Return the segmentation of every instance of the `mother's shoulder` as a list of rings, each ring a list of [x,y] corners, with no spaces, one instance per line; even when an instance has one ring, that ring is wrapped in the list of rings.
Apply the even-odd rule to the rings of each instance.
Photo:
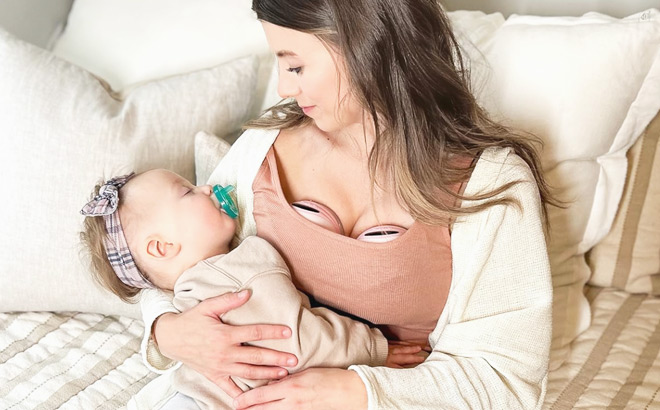
[[[534,178],[528,164],[509,147],[488,147],[481,154],[470,179],[470,184],[475,188],[489,188],[493,190],[494,186],[506,184],[513,181],[533,181]]]

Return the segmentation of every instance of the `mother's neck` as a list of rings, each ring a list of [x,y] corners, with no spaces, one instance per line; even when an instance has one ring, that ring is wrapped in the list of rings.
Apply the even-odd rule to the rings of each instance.
[[[323,133],[334,150],[336,150],[353,158],[362,159],[366,160],[373,147],[376,138],[372,121],[366,121],[363,123],[356,123],[345,126],[339,130],[327,133]]]

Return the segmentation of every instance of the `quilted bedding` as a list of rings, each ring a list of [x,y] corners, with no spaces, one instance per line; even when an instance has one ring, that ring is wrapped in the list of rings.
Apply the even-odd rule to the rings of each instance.
[[[127,318],[92,314],[30,312],[0,314],[0,389],[0,409],[114,409],[124,407],[131,396],[156,376],[142,364],[139,354],[139,343],[143,329],[142,322]],[[571,355],[562,367],[551,373],[544,409],[660,409],[660,299],[607,289],[589,288],[587,294],[592,306],[593,324],[574,342]]]
[[[116,409],[124,407],[130,397],[155,376],[142,363],[139,352],[140,340],[144,328],[140,321],[128,318],[95,314],[70,313],[28,312],[24,313],[0,313],[0,409],[20,410],[27,409]]]
[[[660,409],[660,298],[656,298],[603,288],[588,288],[586,293],[592,307],[592,324],[572,345],[571,355],[561,367],[551,373],[544,408],[555,410],[582,409]]]

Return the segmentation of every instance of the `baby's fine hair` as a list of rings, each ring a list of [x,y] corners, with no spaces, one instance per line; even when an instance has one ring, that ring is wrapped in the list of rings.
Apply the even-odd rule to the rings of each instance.
[[[126,285],[120,280],[109,262],[104,243],[104,239],[108,234],[103,217],[91,217],[89,216],[84,218],[84,222],[83,229],[80,233],[80,238],[83,245],[83,252],[88,260],[90,271],[95,281],[103,287],[118,296],[121,300],[131,303],[136,303],[140,289]],[[103,182],[101,182],[95,186],[89,200],[98,195]],[[119,208],[121,208],[122,198],[121,188],[119,191]]]

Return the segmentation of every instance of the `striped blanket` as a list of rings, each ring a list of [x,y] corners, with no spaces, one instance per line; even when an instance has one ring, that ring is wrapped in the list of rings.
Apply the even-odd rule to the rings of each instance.
[[[35,409],[116,409],[124,407],[130,397],[155,376],[142,363],[139,353],[140,338],[143,332],[142,322],[133,319],[95,314],[68,313],[27,312],[27,313],[0,313],[0,405],[0,409],[14,410]]]
[[[29,312],[0,314],[0,409],[115,409],[124,407],[131,396],[156,376],[144,367],[139,356],[139,344],[143,329],[141,322],[128,318],[90,314]],[[591,327],[574,342],[570,357],[562,367],[551,373],[544,410],[595,409],[660,409],[660,299],[600,288],[589,288],[587,294],[592,306],[593,320]]]
[[[656,298],[603,288],[587,288],[587,296],[592,308],[592,325],[573,342],[570,357],[559,369],[551,372],[544,409],[555,410],[584,409],[660,409],[660,298]]]

